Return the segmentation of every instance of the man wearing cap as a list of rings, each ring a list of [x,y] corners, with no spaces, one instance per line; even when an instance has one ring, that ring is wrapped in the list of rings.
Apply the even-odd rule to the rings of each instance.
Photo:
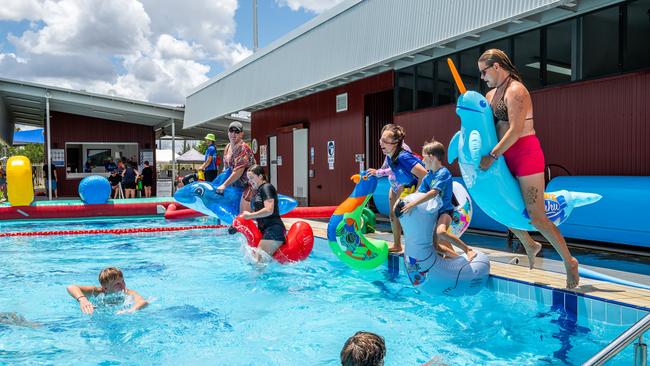
[[[204,171],[205,179],[207,182],[211,182],[217,177],[218,173],[216,162],[217,160],[217,153],[215,145],[215,138],[214,134],[210,133],[203,138],[208,142],[209,145],[205,153],[205,160],[199,169]]]
[[[235,121],[229,124],[228,132],[229,144],[225,147],[223,160],[224,164],[224,169],[231,168],[232,172],[228,179],[220,186],[215,191],[222,192],[227,186],[231,185],[244,189],[240,203],[240,212],[250,211],[250,201],[253,194],[253,190],[248,181],[246,173],[249,167],[255,164],[255,158],[252,150],[243,140],[243,126],[239,121]]]

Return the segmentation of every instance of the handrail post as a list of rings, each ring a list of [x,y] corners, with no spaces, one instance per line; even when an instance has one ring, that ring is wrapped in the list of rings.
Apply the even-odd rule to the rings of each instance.
[[[643,341],[643,337],[641,334],[638,341],[635,345],[635,349],[634,364],[636,366],[647,366],[647,346]]]
[[[634,324],[620,335],[604,348],[584,363],[583,366],[597,366],[605,364],[610,359],[619,353],[630,344],[637,340],[639,340],[637,344],[635,344],[635,354],[634,365],[639,366],[647,366],[647,346],[642,341],[643,334],[650,329],[650,314],[647,315]]]

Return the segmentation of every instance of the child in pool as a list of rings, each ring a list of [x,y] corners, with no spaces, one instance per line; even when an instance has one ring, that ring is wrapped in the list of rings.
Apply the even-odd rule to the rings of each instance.
[[[341,362],[341,366],[380,366],[384,365],[384,358],[386,354],[386,348],[384,338],[376,334],[368,332],[360,331],[347,339],[340,354]]]
[[[108,294],[121,292],[132,297],[135,303],[131,308],[118,312],[121,313],[131,313],[141,309],[149,304],[137,291],[126,288],[122,272],[117,268],[113,267],[109,267],[102,270],[99,275],[99,281],[101,287],[72,285],[67,287],[68,293],[77,300],[83,313],[92,314],[94,310],[94,307],[87,298],[87,296],[96,296],[100,294]]]
[[[452,203],[453,189],[453,180],[450,172],[442,163],[446,153],[444,145],[437,141],[433,141],[425,143],[422,150],[425,166],[428,172],[421,184],[418,191],[426,194],[421,197],[421,198],[407,204],[402,209],[402,213],[406,213],[414,207],[422,203],[440,196],[442,200],[442,205],[439,210],[439,214],[436,226],[435,244],[436,250],[452,256],[456,255],[451,248],[447,248],[440,245],[442,241],[448,242],[462,249],[467,255],[468,262],[476,256],[476,252],[455,235],[447,231],[452,221],[454,208]]]

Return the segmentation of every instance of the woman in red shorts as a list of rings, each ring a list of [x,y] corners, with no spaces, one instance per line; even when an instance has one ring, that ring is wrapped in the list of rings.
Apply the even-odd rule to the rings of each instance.
[[[499,141],[489,154],[481,158],[480,168],[486,171],[497,158],[503,154],[506,163],[511,172],[518,180],[524,201],[533,226],[553,245],[563,259],[567,275],[567,288],[575,288],[579,285],[578,262],[570,253],[565,240],[558,229],[546,216],[544,201],[544,172],[545,164],[542,150],[534,129],[532,100],[518,72],[509,58],[502,50],[491,49],[484,52],[478,60],[478,65],[481,77],[491,89],[485,96],[492,106]],[[533,268],[535,257],[541,249],[541,244],[533,240],[528,232],[510,228],[524,246],[528,255],[530,268]]]

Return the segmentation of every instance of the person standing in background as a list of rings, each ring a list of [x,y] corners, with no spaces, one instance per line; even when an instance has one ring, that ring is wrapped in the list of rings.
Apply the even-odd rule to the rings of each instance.
[[[203,164],[199,167],[198,171],[204,171],[205,181],[212,182],[216,178],[218,174],[217,165],[217,153],[215,143],[216,138],[215,138],[214,134],[210,133],[203,138],[208,142],[209,145],[205,153],[205,160]]]

